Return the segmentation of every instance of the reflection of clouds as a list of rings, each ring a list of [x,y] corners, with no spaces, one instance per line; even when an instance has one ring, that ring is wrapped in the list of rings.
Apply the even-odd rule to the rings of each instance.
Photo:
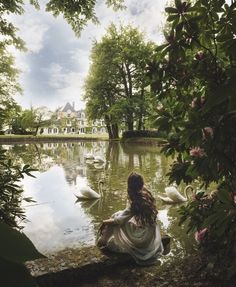
[[[168,209],[162,209],[164,210],[159,210],[158,213],[158,219],[161,223],[163,228],[166,230],[167,230],[171,222],[169,219],[168,214]]]
[[[34,243],[40,251],[44,252],[58,250],[67,247],[73,247],[82,243],[94,242],[94,233],[90,218],[84,211],[80,205],[75,205],[74,189],[67,185],[64,178],[62,168],[55,166],[46,173],[42,174],[38,174],[36,179],[26,178],[23,183],[27,196],[32,196],[37,201],[38,207],[37,205],[26,208],[26,215],[29,222],[25,224],[24,231]],[[68,232],[69,229],[72,232]]]

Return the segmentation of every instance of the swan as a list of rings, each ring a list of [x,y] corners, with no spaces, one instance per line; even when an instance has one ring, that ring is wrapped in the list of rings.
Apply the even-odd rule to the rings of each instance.
[[[85,159],[94,159],[94,155],[90,153],[89,153],[85,155]]]
[[[93,162],[96,163],[102,163],[105,161],[99,156],[95,156]]]
[[[188,201],[189,197],[188,196],[188,192],[190,189],[193,193],[194,189],[191,185],[187,185],[184,190],[184,195],[186,196],[181,195],[177,188],[174,186],[170,186],[165,188],[165,190],[166,196],[159,196],[160,199],[166,203],[179,203]]]
[[[98,185],[98,189],[99,193],[98,193],[91,188],[90,186],[86,185],[81,186],[79,189],[79,195],[75,195],[77,198],[77,200],[88,200],[99,199],[101,196],[101,192],[103,181],[99,180]]]

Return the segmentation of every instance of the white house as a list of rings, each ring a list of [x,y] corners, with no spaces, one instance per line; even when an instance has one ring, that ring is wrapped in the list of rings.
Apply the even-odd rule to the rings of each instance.
[[[103,134],[107,132],[104,120],[88,121],[84,110],[76,110],[75,108],[74,101],[71,105],[68,101],[64,107],[59,109],[55,113],[55,118],[54,122],[51,126],[47,127],[41,128],[39,132],[41,134],[47,135],[58,134],[83,134],[87,133],[99,134]]]

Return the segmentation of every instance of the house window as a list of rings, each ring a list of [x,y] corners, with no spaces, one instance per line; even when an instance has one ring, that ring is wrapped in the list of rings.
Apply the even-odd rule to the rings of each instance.
[[[53,133],[57,133],[57,128],[54,128],[53,131]]]
[[[75,130],[76,129],[72,128],[72,132],[75,132]]]
[[[97,128],[94,127],[92,130],[92,133],[96,133],[97,132]]]
[[[52,129],[50,128],[48,128],[48,134],[51,134],[52,133]]]

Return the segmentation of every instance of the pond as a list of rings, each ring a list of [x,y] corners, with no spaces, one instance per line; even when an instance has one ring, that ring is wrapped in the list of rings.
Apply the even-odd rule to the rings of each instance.
[[[132,171],[137,171],[144,176],[146,186],[152,193],[156,200],[159,212],[158,217],[162,234],[169,234],[172,238],[172,243],[170,256],[183,256],[191,251],[194,245],[192,235],[186,235],[186,226],[178,226],[178,209],[180,205],[171,205],[163,204],[157,196],[164,193],[164,189],[168,184],[168,178],[165,176],[172,161],[160,153],[160,147],[150,145],[126,144],[118,142],[96,141],[91,142],[83,141],[79,142],[50,143],[6,145],[4,146],[16,161],[29,165],[39,170],[33,173],[37,178],[26,177],[22,182],[25,192],[24,196],[30,196],[37,202],[24,204],[27,220],[24,224],[23,230],[41,252],[46,254],[68,248],[74,248],[95,243],[96,234],[102,220],[107,218],[116,211],[125,208],[127,200],[126,183],[128,174]],[[99,182],[103,182],[101,199],[88,201],[77,201],[79,186],[86,184],[97,191]],[[101,157],[104,162],[98,164],[86,159],[86,154],[91,154]]]

